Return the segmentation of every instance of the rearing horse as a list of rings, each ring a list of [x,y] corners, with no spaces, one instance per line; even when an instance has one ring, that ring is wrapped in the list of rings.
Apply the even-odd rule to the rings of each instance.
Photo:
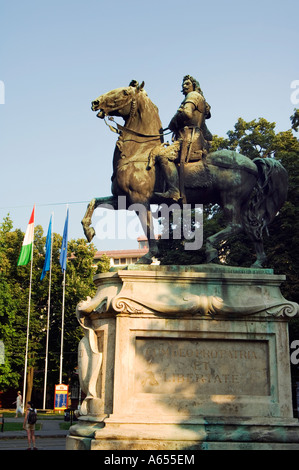
[[[227,218],[226,228],[208,238],[206,244],[207,263],[218,260],[218,247],[220,242],[243,230],[253,242],[257,257],[254,267],[262,267],[266,259],[263,245],[262,232],[274,218],[286,199],[287,191],[287,172],[279,162],[270,158],[251,160],[243,155],[226,150],[209,153],[204,161],[191,161],[184,165],[184,185],[187,204],[205,204],[210,203],[219,204],[224,211]],[[112,196],[93,199],[89,204],[82,222],[85,235],[90,242],[96,233],[91,226],[92,215],[96,207],[107,204],[118,210],[118,196],[126,196],[126,208],[134,204],[141,204],[147,210],[137,212],[145,234],[149,243],[149,252],[137,262],[143,264],[150,264],[153,257],[158,255],[158,246],[153,235],[153,225],[150,204],[162,203],[155,193],[162,190],[161,172],[154,162],[163,141],[163,131],[157,108],[148,97],[143,88],[144,84],[139,85],[134,80],[129,86],[116,89],[102,95],[92,102],[92,111],[99,111],[97,115],[100,119],[106,116],[121,116],[124,120],[124,126],[118,126],[119,135],[113,158]]]

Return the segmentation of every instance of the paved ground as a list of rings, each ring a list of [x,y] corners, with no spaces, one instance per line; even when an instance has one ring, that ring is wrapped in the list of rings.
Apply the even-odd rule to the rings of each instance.
[[[45,420],[39,419],[38,422],[42,424],[41,430],[35,432],[36,440],[36,445],[39,450],[65,450],[66,435],[68,434],[68,430],[60,430],[59,424],[63,422],[62,420],[49,419]],[[26,450],[28,447],[27,434],[25,430],[19,431],[5,431],[5,425],[4,428],[4,433],[0,432],[0,450]],[[5,418],[5,423],[12,422],[23,422],[23,418]]]
[[[60,437],[58,438],[37,438],[36,441],[37,448],[40,452],[40,450],[65,450],[65,437]],[[0,451],[5,450],[11,451],[20,450],[27,450],[28,446],[27,442],[27,438],[25,435],[23,439],[17,438],[19,439],[0,439]]]

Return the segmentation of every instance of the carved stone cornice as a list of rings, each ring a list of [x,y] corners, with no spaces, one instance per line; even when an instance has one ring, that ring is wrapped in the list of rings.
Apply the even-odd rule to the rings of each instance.
[[[276,317],[293,317],[297,315],[299,310],[298,304],[285,300],[280,291],[280,286],[286,276],[274,275],[271,270],[238,268],[219,266],[201,265],[203,266],[182,266],[178,267],[168,266],[137,266],[111,273],[102,274],[95,277],[95,282],[98,288],[96,294],[93,298],[89,297],[78,305],[77,310],[78,319],[84,316],[92,317],[109,313],[135,315],[133,314],[176,315],[180,316],[189,315],[210,316],[214,318],[218,316],[239,317],[250,315],[258,315]]]

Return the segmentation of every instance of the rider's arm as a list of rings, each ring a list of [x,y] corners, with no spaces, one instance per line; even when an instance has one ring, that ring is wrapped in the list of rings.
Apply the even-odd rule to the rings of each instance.
[[[177,112],[168,125],[169,129],[175,132],[184,127],[184,126],[189,124],[189,122],[192,118],[193,113],[195,109],[195,105],[192,103],[190,101],[179,108]]]
[[[181,110],[182,116],[183,114],[183,120],[185,121],[190,121],[188,120],[192,119],[193,113],[196,108],[195,104],[193,102],[187,101],[189,102],[186,102]]]
[[[188,125],[188,123],[192,118],[193,113],[196,108],[196,106],[191,102],[187,102],[183,104],[182,104],[168,125],[169,129],[175,132],[182,128],[186,125]]]

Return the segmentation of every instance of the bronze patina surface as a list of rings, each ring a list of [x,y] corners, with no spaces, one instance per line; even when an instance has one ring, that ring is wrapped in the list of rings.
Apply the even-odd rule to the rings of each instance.
[[[234,151],[222,150],[209,153],[212,136],[206,125],[206,120],[211,117],[210,108],[204,97],[197,81],[188,74],[183,80],[183,93],[185,97],[178,110],[169,123],[169,129],[174,133],[174,140],[172,144],[165,147],[163,143],[163,131],[157,107],[152,103],[144,89],[144,82],[140,85],[134,80],[126,87],[118,88],[100,96],[92,102],[92,110],[96,111],[99,118],[118,116],[124,118],[124,126],[118,125],[117,131],[119,135],[114,152],[113,160],[112,195],[107,197],[95,198],[90,202],[82,222],[86,238],[91,241],[95,233],[91,225],[91,220],[94,209],[100,205],[109,204],[110,208],[118,209],[118,196],[126,196],[126,208],[135,204],[143,206],[145,210],[137,212],[145,234],[149,242],[149,251],[138,263],[143,264],[151,264],[153,257],[158,257],[158,247],[155,239],[150,205],[164,203],[194,204],[219,204],[225,213],[227,224],[225,228],[207,239],[206,248],[206,263],[218,261],[218,248],[223,241],[243,231],[253,243],[256,254],[255,267],[261,268],[266,260],[263,242],[263,233],[271,222],[286,200],[288,181],[287,172],[279,162],[272,158],[257,158],[252,161],[248,158]]]

